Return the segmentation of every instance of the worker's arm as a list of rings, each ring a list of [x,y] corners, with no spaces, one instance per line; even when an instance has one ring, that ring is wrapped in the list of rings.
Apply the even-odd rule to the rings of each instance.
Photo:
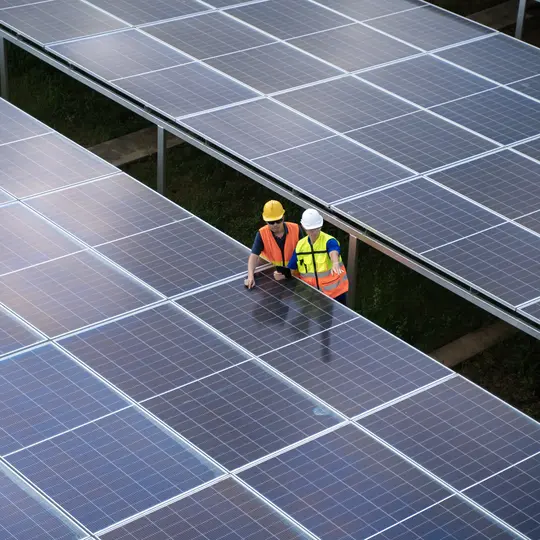
[[[340,255],[340,248],[338,242],[334,239],[330,239],[327,243],[327,251],[332,262],[332,266],[331,273],[340,275],[343,271],[341,267],[339,259]]]
[[[275,273],[274,271],[274,276],[276,280],[282,280],[287,279],[292,277],[291,270],[297,270],[297,255],[295,249],[287,266],[288,267],[280,267]]]
[[[264,247],[261,235],[257,232],[252,248],[251,253],[248,259],[248,276],[245,282],[246,287],[250,289],[255,286],[255,280],[254,273],[259,263],[259,254],[263,251]]]

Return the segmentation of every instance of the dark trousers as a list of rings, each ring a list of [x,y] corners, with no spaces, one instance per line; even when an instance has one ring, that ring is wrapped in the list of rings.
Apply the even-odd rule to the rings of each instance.
[[[334,298],[335,300],[344,305],[347,305],[347,294],[346,292]]]

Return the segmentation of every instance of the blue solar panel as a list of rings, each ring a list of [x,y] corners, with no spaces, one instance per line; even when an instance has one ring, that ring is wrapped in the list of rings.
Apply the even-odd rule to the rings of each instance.
[[[540,234],[540,211],[526,215],[522,218],[515,220],[515,222],[539,234]]]
[[[14,352],[22,348],[30,346],[45,339],[21,321],[15,317],[2,307],[0,305],[0,356]]]
[[[540,137],[529,142],[520,144],[515,146],[513,150],[520,152],[537,160],[540,161]]]
[[[126,401],[57,348],[49,344],[9,358],[0,362],[0,416],[2,420],[0,428],[0,454],[6,454],[43,440],[127,406]]]
[[[14,201],[14,198],[12,197],[4,191],[0,189],[0,205],[10,202]]]
[[[379,0],[363,0],[359,2],[355,0],[316,0],[321,4],[340,12],[348,16],[360,21],[393,13],[409,9],[420,6],[425,5],[422,0],[385,0],[382,2]]]
[[[450,493],[423,473],[382,445],[352,426],[346,426],[240,473],[240,477],[318,536],[334,540],[366,538],[447,497]]]
[[[540,76],[536,76],[513,84],[508,86],[514,89],[538,100],[540,100]]]
[[[4,144],[16,141],[22,139],[51,132],[52,130],[40,122],[33,118],[0,97],[0,144]]]
[[[86,527],[95,532],[219,476],[219,471],[209,462],[168,434],[133,407],[11,455],[6,459]]]

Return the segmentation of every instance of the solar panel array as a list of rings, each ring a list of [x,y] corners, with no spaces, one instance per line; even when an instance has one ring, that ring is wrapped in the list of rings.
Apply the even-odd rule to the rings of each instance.
[[[49,151],[47,181],[19,184],[9,174],[0,186],[6,197],[0,207],[0,489],[0,538],[8,540],[67,539],[126,540],[218,540],[332,538],[415,538],[482,539],[539,538],[538,461],[540,454],[540,425],[339,303],[296,280],[276,283],[269,269],[260,269],[255,290],[242,286],[248,250],[178,206],[59,135],[45,129],[28,141],[55,136],[57,152]],[[2,100],[0,114],[12,123],[12,137],[4,131],[4,151],[21,143],[20,135],[36,128],[36,121]],[[13,168],[30,169],[33,154],[19,154]],[[89,165],[73,177],[69,152]]]

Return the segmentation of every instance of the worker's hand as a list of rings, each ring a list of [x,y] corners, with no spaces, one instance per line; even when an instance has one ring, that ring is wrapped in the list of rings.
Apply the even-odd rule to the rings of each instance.
[[[286,278],[286,276],[280,272],[276,271],[274,271],[274,278],[278,281],[285,280]]]
[[[255,286],[255,280],[254,276],[247,276],[249,277],[245,279],[244,284],[248,289],[254,288]]]
[[[344,272],[343,271],[339,262],[333,262],[332,268],[331,270],[331,274],[338,275],[339,275]]]

